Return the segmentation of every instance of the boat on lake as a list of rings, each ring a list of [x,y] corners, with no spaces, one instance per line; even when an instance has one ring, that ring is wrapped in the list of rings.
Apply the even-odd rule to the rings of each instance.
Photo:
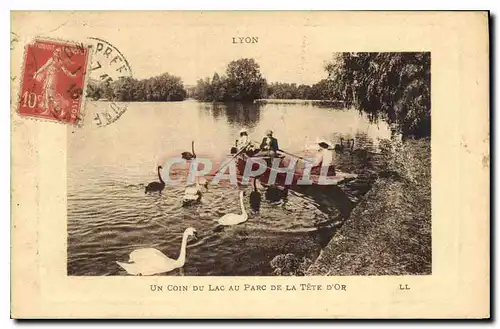
[[[287,181],[287,173],[272,166],[273,159],[279,159],[280,163],[279,168],[288,168],[291,158],[278,151],[278,155],[274,157],[266,156],[257,156],[265,161],[267,165],[265,171],[257,177],[263,186],[275,186],[286,187],[292,189],[299,186],[310,185],[321,187],[336,185],[357,178],[357,174],[346,173],[336,170],[328,170],[328,174],[321,178],[320,173],[314,170],[307,175],[306,167],[302,159],[298,159],[295,165],[292,178]],[[253,172],[259,168],[259,164],[251,160],[258,157],[252,157],[242,152],[236,156],[236,167],[241,180],[247,166],[251,166]],[[270,179],[276,175],[274,180]]]

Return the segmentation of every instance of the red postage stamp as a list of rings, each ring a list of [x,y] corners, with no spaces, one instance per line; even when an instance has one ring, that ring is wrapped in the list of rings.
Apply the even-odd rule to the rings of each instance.
[[[48,40],[36,40],[26,46],[22,80],[19,98],[18,111],[21,116],[33,117],[63,122],[76,125],[81,119],[85,82],[87,74],[87,65],[89,61],[89,49],[82,44]]]

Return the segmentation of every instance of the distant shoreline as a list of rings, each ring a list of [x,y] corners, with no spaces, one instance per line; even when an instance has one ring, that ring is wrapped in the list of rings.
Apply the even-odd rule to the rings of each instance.
[[[338,106],[345,107],[345,101],[331,100],[315,100],[293,99],[255,99],[252,103],[261,104],[316,104],[325,105]],[[167,103],[174,102],[195,101],[201,103],[216,103],[220,104],[229,103],[246,103],[234,101],[228,102],[207,102],[199,101],[193,98],[185,98],[184,100],[174,101],[118,101],[121,102],[126,102],[131,103],[135,102],[142,103]],[[108,102],[118,102],[103,98],[98,100],[90,99],[91,101]]]
[[[271,104],[314,104],[335,105],[344,106],[345,102],[344,101],[336,100],[317,100],[295,99],[257,99],[253,101],[255,102],[253,103]]]

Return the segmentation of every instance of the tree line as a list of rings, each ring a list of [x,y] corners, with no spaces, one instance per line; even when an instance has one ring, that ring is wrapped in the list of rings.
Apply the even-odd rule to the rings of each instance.
[[[278,82],[269,84],[267,91],[268,91],[266,98],[277,99],[291,99],[314,100],[341,100],[334,87],[333,82],[329,79],[323,79],[312,85],[308,85],[302,84],[298,85],[294,83],[282,83]]]
[[[187,94],[182,81],[180,77],[173,76],[165,72],[164,74],[146,79],[138,80],[131,77],[123,77],[117,80],[111,82],[107,81],[101,81],[93,80],[89,81],[87,89],[87,97],[97,100],[102,99],[117,101],[124,101],[128,102],[133,101],[181,101],[185,99]]]
[[[240,59],[229,63],[225,76],[215,72],[212,78],[208,77],[198,80],[195,86],[188,90],[188,96],[200,101],[209,102],[242,101],[252,101],[256,99],[263,99],[267,98],[276,99],[293,99],[316,100],[337,100],[338,96],[331,80],[327,79],[322,79],[318,83],[311,85],[275,82],[277,83],[267,83],[266,79],[261,74],[259,65],[252,59]]]
[[[312,85],[289,83],[268,83],[260,71],[260,66],[254,59],[246,58],[236,60],[229,63],[224,74],[215,73],[212,77],[198,80],[196,86],[186,89],[180,78],[166,73],[148,79],[138,80],[131,78],[123,78],[109,83],[102,81],[90,81],[86,96],[96,99],[105,99],[117,101],[181,101],[188,97],[205,102],[251,102],[256,99],[268,98],[283,99],[327,100],[341,101],[348,106],[352,106],[368,116],[371,121],[386,120],[394,130],[404,136],[425,137],[430,135],[431,114],[430,91],[430,52],[399,52],[397,53],[338,53],[324,66],[327,77]]]

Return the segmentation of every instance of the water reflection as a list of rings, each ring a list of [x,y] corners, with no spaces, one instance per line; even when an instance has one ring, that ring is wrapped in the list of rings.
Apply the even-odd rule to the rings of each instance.
[[[231,103],[227,105],[226,110],[226,114],[228,123],[233,124],[239,125],[243,127],[252,128],[256,126],[259,121],[260,117],[260,105],[256,104],[248,103]]]
[[[234,102],[230,103],[199,103],[199,108],[209,112],[215,120],[219,120],[223,114],[227,122],[232,126],[239,128],[254,128],[260,122],[260,110],[263,105],[252,103],[245,103]]]
[[[226,105],[223,103],[198,103],[198,108],[205,112],[208,112],[217,121],[224,119]]]

